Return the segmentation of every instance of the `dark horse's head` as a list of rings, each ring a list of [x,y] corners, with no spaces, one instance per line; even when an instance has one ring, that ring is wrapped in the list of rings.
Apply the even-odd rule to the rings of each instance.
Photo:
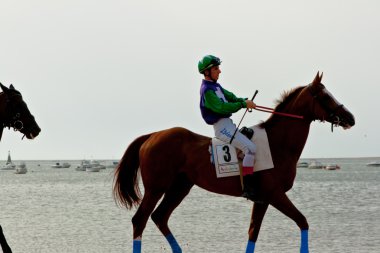
[[[312,97],[313,101],[310,108],[312,115],[312,120],[329,121],[332,125],[341,126],[345,129],[347,129],[355,125],[355,119],[352,113],[346,109],[343,105],[337,101],[334,97],[325,87],[321,82],[323,74],[319,75],[319,71],[312,83],[305,87],[303,92],[308,93],[308,95]]]
[[[1,88],[4,92],[0,94],[0,122],[3,126],[0,126],[0,139],[4,127],[12,127],[15,131],[19,131],[23,134],[29,139],[33,139],[39,134],[41,130],[35,120],[34,116],[30,112],[26,104],[23,100],[21,93],[15,89],[11,84],[9,88],[0,83]]]

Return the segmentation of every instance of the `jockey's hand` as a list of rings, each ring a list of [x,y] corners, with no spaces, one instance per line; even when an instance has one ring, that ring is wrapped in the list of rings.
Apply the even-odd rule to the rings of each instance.
[[[246,104],[247,104],[247,108],[249,109],[253,109],[256,108],[256,104],[251,100],[245,100]]]

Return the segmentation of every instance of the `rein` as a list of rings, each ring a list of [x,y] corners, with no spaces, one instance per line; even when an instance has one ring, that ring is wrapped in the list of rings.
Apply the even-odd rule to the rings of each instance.
[[[267,107],[256,105],[255,110],[265,112],[274,114],[282,116],[290,117],[295,118],[302,119],[305,117],[298,115],[292,114],[279,112],[275,111],[275,109]]]
[[[329,117],[331,120],[331,130],[333,133],[333,126],[337,127],[341,123],[341,119],[336,114],[336,113],[339,109],[343,107],[343,104],[339,104],[334,108],[332,109],[329,107],[324,99],[320,97],[320,94],[324,89],[325,88],[321,83],[322,87],[321,89],[313,89],[311,84],[307,86],[307,87],[313,98],[312,106],[312,110],[314,113],[315,100],[317,100],[322,107],[328,112],[330,111]],[[287,117],[300,119],[304,119],[304,116],[288,113],[279,112],[275,111],[275,109],[258,105],[257,104],[255,110],[259,111],[278,115]],[[248,111],[251,112],[251,110]],[[321,120],[324,121],[324,119]]]

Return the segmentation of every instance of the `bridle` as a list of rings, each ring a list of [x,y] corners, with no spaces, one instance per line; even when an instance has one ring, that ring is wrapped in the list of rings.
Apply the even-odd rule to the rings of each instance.
[[[15,108],[13,103],[11,102],[14,97],[21,97],[21,95],[19,94],[13,94],[11,95],[3,93],[6,97],[5,107],[5,118],[3,122],[3,128],[8,127],[10,130],[11,126],[15,131],[19,131],[23,129],[24,128],[24,124],[21,119],[21,113]]]
[[[328,119],[332,120],[331,121],[331,130],[333,133],[333,126],[338,127],[339,125],[342,121],[338,115],[337,116],[337,111],[345,105],[341,104],[337,104],[334,108],[330,108],[329,104],[328,106],[328,101],[320,94],[325,94],[323,91],[325,90],[325,86],[323,84],[319,84],[317,87],[319,88],[315,88],[315,85],[309,84],[307,88],[312,96],[313,97],[312,110],[313,114],[316,115],[315,110],[315,101],[318,101],[321,106],[325,111],[329,113]],[[318,120],[325,121],[325,119],[324,119],[320,119]],[[332,99],[331,97],[328,98]]]

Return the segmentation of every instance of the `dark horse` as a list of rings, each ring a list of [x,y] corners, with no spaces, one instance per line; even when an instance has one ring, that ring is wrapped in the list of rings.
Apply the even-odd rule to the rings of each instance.
[[[209,137],[201,136],[183,128],[177,127],[145,135],[139,137],[130,144],[115,171],[113,193],[117,203],[130,209],[134,206],[139,207],[132,219],[133,229],[133,253],[141,253],[141,238],[149,216],[150,216],[169,243],[173,252],[180,253],[182,250],[169,229],[168,222],[170,215],[190,191],[194,184],[211,192],[238,197],[242,195],[242,191],[239,177],[217,178],[214,167],[210,162],[209,146],[211,141]],[[296,88],[289,92],[284,94],[282,99],[276,107],[275,111],[291,114],[302,115],[304,119],[297,119],[273,114],[267,121],[263,122],[260,126],[266,129],[274,165],[272,169],[256,172],[257,180],[263,203],[254,203],[250,225],[248,232],[249,237],[246,252],[253,253],[255,245],[263,219],[269,204],[296,222],[301,231],[301,253],[308,253],[308,222],[304,216],[287,197],[286,192],[292,188],[296,175],[296,164],[299,159],[307,139],[311,122],[315,120],[326,121],[345,128],[349,128],[355,124],[354,116],[332,96],[321,82],[322,77],[319,72],[311,84]],[[140,168],[141,176],[145,191],[143,198],[138,187],[138,168]],[[162,201],[156,206],[162,196]]]
[[[39,134],[41,130],[35,120],[33,115],[30,112],[26,104],[23,100],[21,93],[15,89],[11,84],[9,88],[0,83],[1,88],[3,91],[0,95],[0,141],[2,136],[3,130],[5,127],[12,128],[16,131],[20,132],[29,139],[33,139]],[[4,236],[1,225],[0,228],[0,244],[4,253],[10,253],[12,252]]]

